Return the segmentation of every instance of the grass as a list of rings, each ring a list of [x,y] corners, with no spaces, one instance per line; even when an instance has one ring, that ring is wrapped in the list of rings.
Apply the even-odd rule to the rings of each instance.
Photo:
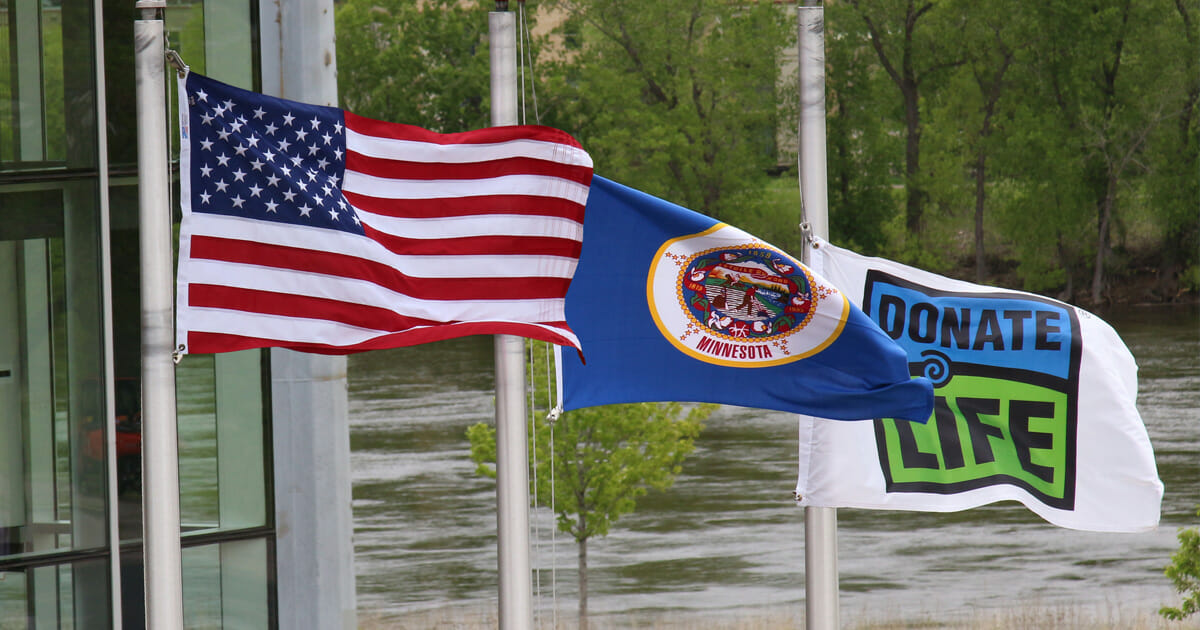
[[[1150,610],[1125,610],[1120,606],[1018,605],[1012,607],[942,615],[924,614],[902,619],[890,619],[883,613],[877,615],[869,611],[842,611],[842,627],[851,630],[1003,630],[1016,629],[1091,630],[1180,630],[1200,628],[1200,618],[1171,623]],[[804,628],[804,612],[802,607],[739,613],[667,612],[593,615],[589,620],[590,630],[773,630]],[[497,628],[498,622],[495,607],[461,606],[408,613],[391,617],[360,615],[358,627],[363,630],[478,630]],[[560,612],[557,627],[552,624],[548,613],[543,612],[537,628],[541,630],[575,630],[576,626],[573,612]]]

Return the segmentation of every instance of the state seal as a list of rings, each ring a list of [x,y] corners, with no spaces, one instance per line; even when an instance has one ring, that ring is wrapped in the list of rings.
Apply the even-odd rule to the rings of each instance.
[[[785,253],[732,226],[719,223],[704,232],[671,239],[662,245],[652,261],[647,280],[647,301],[658,330],[679,350],[697,359],[714,364],[738,367],[764,367],[783,364],[816,354],[833,342],[841,331],[849,314],[849,303],[838,290],[819,281],[810,270]]]

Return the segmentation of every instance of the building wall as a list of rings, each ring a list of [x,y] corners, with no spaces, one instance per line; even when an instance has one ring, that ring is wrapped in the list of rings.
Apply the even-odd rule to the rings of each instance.
[[[132,30],[135,3],[125,0],[7,0],[0,4],[0,627],[143,628],[141,536],[140,423],[158,421],[140,415],[140,335],[137,167]],[[269,369],[266,352],[253,351],[214,356],[186,356],[176,369],[185,626],[190,627],[275,628],[275,534],[270,457]],[[257,3],[252,0],[171,1],[165,13],[170,42],[196,70],[241,86],[258,90]],[[177,157],[177,137],[169,141]]]

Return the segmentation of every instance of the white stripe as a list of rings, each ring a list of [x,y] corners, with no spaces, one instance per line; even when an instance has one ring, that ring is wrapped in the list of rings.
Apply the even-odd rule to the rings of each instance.
[[[440,321],[467,321],[476,320],[565,321],[565,298],[533,299],[505,299],[502,294],[493,299],[423,300],[379,286],[369,281],[315,273],[211,260],[192,260],[189,265],[188,281],[193,284],[205,284],[330,299],[353,304],[382,308],[404,316]]]
[[[411,180],[384,178],[347,170],[345,174],[343,189],[348,192],[389,199],[431,199],[504,195],[525,195],[560,198],[582,205],[586,204],[589,187],[563,178],[540,175],[510,175],[488,178],[464,180]]]
[[[575,220],[557,217],[494,214],[470,215],[429,219],[399,218],[376,214],[356,208],[361,220],[372,227],[388,234],[419,239],[443,239],[479,236],[542,236],[582,241],[583,225]]]
[[[371,136],[346,128],[346,149],[366,156],[415,162],[450,163],[473,163],[517,157],[526,157],[556,162],[574,166],[593,167],[589,153],[580,148],[560,143],[529,139],[518,139],[498,143],[476,144],[441,144]]]
[[[190,308],[189,318],[203,322],[203,326],[191,329],[192,332],[227,334],[305,344],[321,344],[335,346],[350,346],[395,332],[409,333],[430,328],[440,328],[452,336],[453,324],[417,327],[403,331],[380,331],[320,319],[302,318],[201,308]],[[555,327],[512,320],[514,324],[529,325],[561,335],[578,345],[578,339],[571,332]],[[463,322],[463,324],[473,324],[478,322]]]
[[[529,255],[454,256],[414,255],[398,255],[386,249],[377,242],[366,237],[330,229],[294,225],[203,213],[192,213],[186,225],[191,235],[235,239],[332,253],[368,259],[388,266],[408,276],[418,278],[453,278],[468,277],[491,278],[532,277],[571,278],[579,260],[571,257]]]

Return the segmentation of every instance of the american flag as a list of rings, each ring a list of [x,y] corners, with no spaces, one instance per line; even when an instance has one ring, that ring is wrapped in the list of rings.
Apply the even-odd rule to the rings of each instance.
[[[581,251],[584,209],[592,176],[592,160],[573,137],[553,128],[523,125],[442,135],[413,126],[375,121],[335,108],[288,101],[236,88],[191,72],[181,83],[181,225],[177,304],[177,342],[181,353],[211,353],[262,347],[280,347],[331,354],[411,345],[473,334],[512,334],[579,348],[579,341],[565,322],[564,299]]]

